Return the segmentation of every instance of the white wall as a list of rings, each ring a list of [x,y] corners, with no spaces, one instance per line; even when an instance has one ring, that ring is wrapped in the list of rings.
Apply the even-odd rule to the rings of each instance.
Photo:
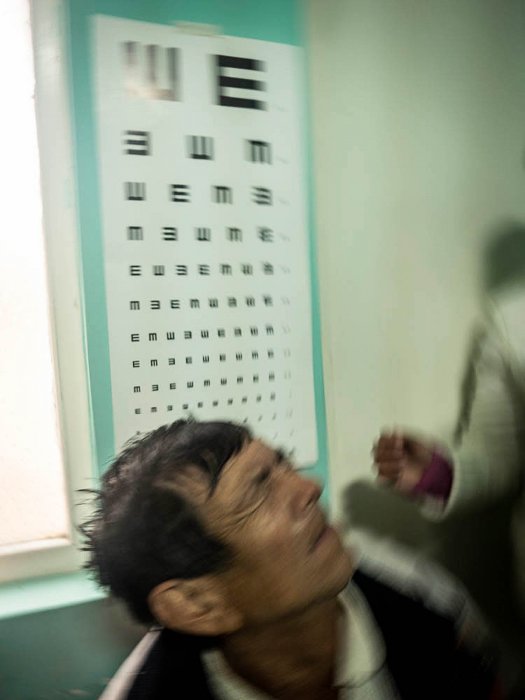
[[[525,133],[525,4],[514,0],[309,0],[309,42],[318,246],[325,382],[333,501],[338,511],[340,490],[351,480],[370,474],[370,448],[380,426],[398,424],[443,432],[454,420],[467,333],[478,306],[478,271],[483,241],[494,225],[511,216],[525,220],[525,181],[523,163]]]

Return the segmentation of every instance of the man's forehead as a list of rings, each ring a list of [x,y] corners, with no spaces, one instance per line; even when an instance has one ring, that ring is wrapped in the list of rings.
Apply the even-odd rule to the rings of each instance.
[[[217,488],[227,486],[242,480],[243,474],[248,474],[259,467],[272,464],[275,460],[276,450],[261,440],[255,439],[246,442],[239,452],[234,455],[226,462],[218,476],[217,483]],[[199,501],[206,500],[209,496],[213,477],[202,468],[194,464],[188,463],[188,465],[179,470],[174,479],[172,484],[175,489],[195,498]]]
[[[241,450],[228,461],[224,467],[223,472],[225,476],[233,471],[240,471],[259,466],[275,459],[275,450],[263,441],[258,438],[246,443]]]

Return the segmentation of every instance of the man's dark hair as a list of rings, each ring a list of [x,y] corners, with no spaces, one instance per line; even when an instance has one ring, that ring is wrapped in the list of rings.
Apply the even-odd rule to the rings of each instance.
[[[222,468],[251,438],[251,432],[245,427],[229,422],[199,422],[192,419],[177,421],[154,430],[144,436],[129,442],[104,475],[100,490],[95,491],[95,515],[80,528],[86,542],[84,549],[91,554],[86,566],[95,576],[100,585],[104,586],[116,597],[123,599],[134,616],[141,622],[150,623],[154,620],[147,604],[147,596],[156,585],[172,578],[187,579],[198,577],[226,566],[230,559],[228,548],[205,531],[193,506],[173,485],[178,474],[191,465],[200,469],[209,477],[211,494],[217,482]]]

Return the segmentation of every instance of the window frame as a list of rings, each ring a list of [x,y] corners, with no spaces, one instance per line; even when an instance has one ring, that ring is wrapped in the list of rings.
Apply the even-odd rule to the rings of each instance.
[[[34,541],[0,548],[0,583],[79,570],[85,558],[81,550],[77,524],[89,516],[89,505],[82,505],[79,489],[94,488],[97,483],[87,366],[83,304],[82,272],[76,200],[76,188],[68,71],[68,50],[66,36],[66,0],[28,0],[30,12],[35,76],[35,105],[39,151],[44,236],[49,296],[49,305],[59,427],[65,475],[67,509],[69,514],[69,532],[67,537]]]

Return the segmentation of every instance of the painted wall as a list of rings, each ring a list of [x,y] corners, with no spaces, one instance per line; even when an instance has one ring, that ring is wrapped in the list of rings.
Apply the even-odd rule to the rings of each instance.
[[[454,422],[468,331],[479,305],[479,270],[485,241],[507,219],[525,220],[525,179],[523,161],[525,138],[525,5],[519,0],[429,0],[420,3],[409,0],[309,0],[309,53],[323,354],[333,508],[357,525],[369,527],[432,551],[461,576],[509,639],[518,634],[509,600],[505,513],[489,512],[470,524],[464,521],[437,528],[421,520],[412,507],[390,494],[371,490],[371,446],[382,426],[401,425],[445,435]],[[480,546],[479,527],[488,526],[486,552]]]
[[[467,329],[477,309],[477,273],[484,240],[496,224],[509,216],[525,219],[524,130],[525,98],[525,6],[518,0],[495,4],[489,0],[440,0],[418,3],[407,0],[309,0],[310,75],[324,366],[334,496],[348,480],[368,473],[371,443],[381,426],[399,423],[436,431],[446,429],[454,416],[458,381]]]

